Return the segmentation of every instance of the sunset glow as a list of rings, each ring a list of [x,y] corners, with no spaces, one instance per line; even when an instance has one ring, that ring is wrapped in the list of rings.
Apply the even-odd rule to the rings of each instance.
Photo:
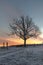
[[[4,1],[0,0],[0,46],[4,45],[3,44],[4,41],[5,43],[8,42],[10,46],[11,45],[17,45],[25,43],[23,42],[25,41],[20,38],[13,36],[15,37],[11,37],[6,34],[7,32],[9,35],[10,32],[9,27],[9,23],[11,23],[15,17],[16,18],[17,18],[23,15],[26,16],[30,16],[28,17],[32,18],[32,20],[39,28],[41,32],[42,33],[38,36],[40,37],[34,38],[30,38],[25,42],[28,44],[39,44],[43,43],[43,0],[42,1],[34,0],[36,1],[32,0],[25,0],[25,3],[24,0],[2,0]],[[36,6],[36,4],[37,4],[37,5]]]
[[[40,35],[39,35],[42,39],[43,37],[43,33]]]
[[[0,46],[3,46],[3,42],[6,42],[4,43],[8,42],[9,44],[8,43],[9,46],[14,45],[19,45],[24,43],[24,40],[23,40],[19,38],[15,39],[17,38],[2,38],[1,36],[0,41],[1,39]],[[28,44],[41,44],[43,42],[43,38],[41,37],[39,38],[34,39],[36,38],[30,38],[25,42]],[[41,36],[41,35],[40,34],[40,36]],[[5,44],[5,46],[6,46],[6,45]]]

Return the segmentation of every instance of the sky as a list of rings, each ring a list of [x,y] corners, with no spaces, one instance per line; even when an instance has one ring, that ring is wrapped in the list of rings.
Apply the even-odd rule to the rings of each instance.
[[[41,29],[40,30],[42,33],[41,37],[43,38],[43,0],[0,0],[0,42],[7,41],[5,40],[11,39],[8,41],[11,41],[13,39],[5,34],[8,33],[10,33],[10,31],[8,27],[9,27],[9,23],[12,22],[15,17],[17,17],[22,16],[22,15],[31,17],[33,21],[36,25],[39,25],[37,26]],[[16,40],[15,42],[17,42]],[[20,40],[20,42],[21,42],[21,41]]]

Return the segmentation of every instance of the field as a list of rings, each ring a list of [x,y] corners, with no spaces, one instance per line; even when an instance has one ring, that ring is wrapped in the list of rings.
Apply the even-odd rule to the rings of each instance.
[[[0,48],[0,65],[43,65],[43,46],[28,46],[26,47],[9,47],[7,50],[6,48],[4,49]]]

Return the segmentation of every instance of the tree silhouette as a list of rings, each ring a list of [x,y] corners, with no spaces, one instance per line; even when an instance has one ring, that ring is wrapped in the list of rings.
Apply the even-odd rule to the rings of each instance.
[[[27,16],[26,17],[22,16],[20,18],[14,19],[12,25],[11,23],[9,24],[13,35],[14,34],[15,34],[24,40],[24,46],[26,46],[26,40],[31,37],[37,37],[40,33],[40,31],[37,25],[35,25],[32,21],[32,19]]]

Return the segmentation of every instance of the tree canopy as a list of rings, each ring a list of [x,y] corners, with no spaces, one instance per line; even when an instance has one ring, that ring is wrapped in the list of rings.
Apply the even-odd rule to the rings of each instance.
[[[12,24],[10,24],[10,26],[12,34],[15,34],[24,40],[24,45],[26,45],[26,40],[31,37],[35,37],[36,38],[40,33],[39,27],[37,25],[36,26],[32,20],[32,18],[29,18],[27,15],[26,17],[22,16],[20,18],[14,19],[13,20]]]

